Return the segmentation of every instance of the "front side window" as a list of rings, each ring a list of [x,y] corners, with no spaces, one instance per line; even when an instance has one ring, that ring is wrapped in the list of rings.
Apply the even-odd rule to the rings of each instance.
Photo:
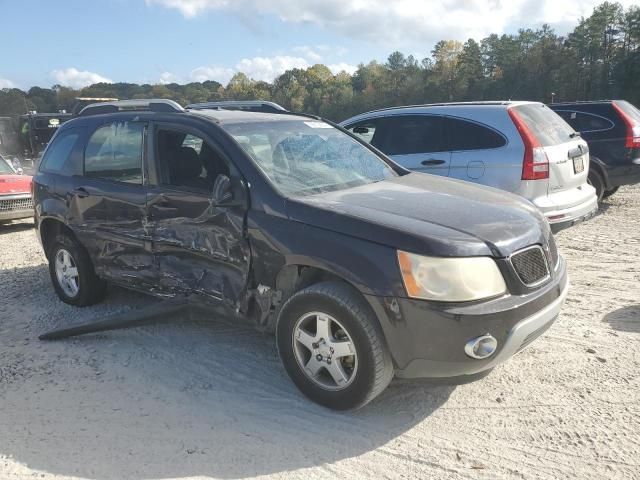
[[[392,116],[385,118],[372,137],[371,144],[378,148],[388,155],[405,155],[446,151],[446,146],[444,140],[443,121],[442,117],[429,115],[404,115],[400,116]]]
[[[274,121],[228,124],[224,127],[264,173],[275,187],[285,195],[301,196],[350,188],[388,179],[398,175],[391,166],[367,148],[346,134],[326,123],[314,120],[283,120]]]
[[[369,144],[371,144],[374,137],[376,133],[376,129],[380,120],[366,120],[350,126],[346,128],[352,133],[357,136],[362,140]]]
[[[199,136],[182,131],[161,127],[156,131],[156,143],[157,155],[162,175],[162,184],[170,186],[203,192],[208,194],[212,192],[214,183],[218,175],[230,176],[230,170],[226,162],[217,151]]]
[[[42,160],[41,166],[41,170],[47,172],[60,174],[68,176],[81,174],[81,169],[80,162],[74,162],[72,156],[73,149],[81,135],[81,130],[78,128],[72,128],[61,132],[56,136],[51,144],[47,149]]]
[[[92,135],[87,145],[85,153],[85,166],[84,171],[86,177],[99,178],[127,183],[142,184],[143,179],[142,172],[143,144],[146,125],[138,122],[115,122],[98,128]]]

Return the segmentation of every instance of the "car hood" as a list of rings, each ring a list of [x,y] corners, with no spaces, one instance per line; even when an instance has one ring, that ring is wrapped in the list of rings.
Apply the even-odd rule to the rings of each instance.
[[[292,220],[417,253],[438,256],[464,256],[487,255],[504,258],[517,250],[536,243],[547,244],[550,233],[548,222],[531,203],[511,193],[466,182],[420,173],[412,173],[396,178],[350,189],[290,199],[287,203],[287,213]]]
[[[5,195],[27,193],[31,192],[32,177],[27,175],[10,175],[0,175],[0,195]]]

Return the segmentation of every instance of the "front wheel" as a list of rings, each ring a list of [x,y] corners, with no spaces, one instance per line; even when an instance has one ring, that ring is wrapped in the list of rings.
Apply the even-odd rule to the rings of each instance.
[[[391,358],[386,347],[381,329],[371,310],[359,293],[351,287],[337,282],[323,282],[308,287],[294,294],[285,304],[280,313],[276,331],[278,350],[286,371],[299,389],[312,400],[326,407],[338,410],[345,410],[363,407],[385,389],[393,377],[393,367]]]

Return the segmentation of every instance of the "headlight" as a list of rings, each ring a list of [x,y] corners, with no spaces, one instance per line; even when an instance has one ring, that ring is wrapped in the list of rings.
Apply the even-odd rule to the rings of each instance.
[[[488,257],[469,257],[451,258],[431,257],[423,256],[402,251],[398,251],[398,258],[405,288],[409,297],[428,300],[448,302],[461,302],[481,299],[500,295],[506,292],[506,286],[502,275],[493,259]]]

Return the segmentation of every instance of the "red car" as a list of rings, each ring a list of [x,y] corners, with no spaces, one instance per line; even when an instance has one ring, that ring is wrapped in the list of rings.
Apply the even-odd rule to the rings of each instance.
[[[31,176],[18,174],[8,162],[0,156],[0,223],[25,218],[33,217],[33,204],[31,190],[32,180]]]

